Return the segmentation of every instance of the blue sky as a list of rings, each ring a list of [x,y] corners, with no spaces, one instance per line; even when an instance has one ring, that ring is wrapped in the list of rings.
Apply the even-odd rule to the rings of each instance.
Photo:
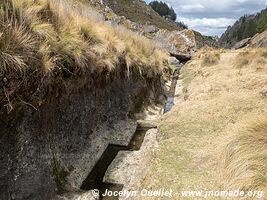
[[[253,14],[258,12],[263,9],[267,7],[267,0],[162,0],[172,6],[176,12],[178,16],[176,21],[182,21],[186,24],[191,28],[200,32],[206,35],[216,35],[220,36],[224,32],[228,26],[233,24],[237,19],[245,14]],[[144,0],[148,3],[152,0]]]

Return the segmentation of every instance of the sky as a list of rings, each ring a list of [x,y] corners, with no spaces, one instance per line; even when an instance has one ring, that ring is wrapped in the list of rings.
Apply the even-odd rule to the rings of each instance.
[[[190,28],[200,32],[203,34],[213,36],[217,35],[219,36],[226,30],[228,26],[233,24],[237,19],[246,14],[254,14],[258,12],[267,7],[267,0],[162,0],[173,7],[177,14],[177,21],[181,21],[185,23]],[[152,0],[144,0],[148,3]]]

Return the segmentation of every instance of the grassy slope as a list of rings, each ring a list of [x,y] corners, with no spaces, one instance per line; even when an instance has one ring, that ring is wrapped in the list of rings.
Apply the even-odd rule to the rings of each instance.
[[[173,22],[168,21],[164,19],[160,16],[151,8],[145,4],[145,2],[138,0],[108,0],[107,3],[117,15],[124,16],[130,20],[134,22],[136,22],[142,24],[150,23],[150,24],[162,29],[173,30],[179,30],[180,28]]]
[[[216,59],[206,60],[205,59],[207,53],[200,53],[201,59],[197,58],[185,66],[181,72],[187,88],[187,100],[174,107],[172,111],[164,116],[161,122],[161,130],[164,139],[160,143],[159,148],[156,152],[153,161],[150,165],[147,175],[143,183],[143,188],[157,189],[162,188],[171,188],[175,191],[190,190],[198,190],[205,189],[209,190],[232,189],[227,183],[233,181],[239,175],[231,173],[226,177],[227,166],[223,165],[222,158],[223,153],[228,149],[225,146],[229,143],[228,136],[236,137],[235,133],[244,129],[244,119],[248,120],[267,115],[267,98],[262,93],[267,90],[267,60],[262,58],[266,50],[261,54],[250,53],[245,57],[251,59],[250,64],[237,67],[238,63],[242,62],[236,52],[230,52],[222,53],[218,62],[218,52],[209,54],[212,58],[215,54]],[[247,159],[251,149],[248,148],[247,154],[243,155],[243,160],[239,160],[243,166],[250,166],[250,160]],[[267,189],[263,184],[256,186],[252,183],[250,188],[257,189]],[[261,167],[263,179],[267,171],[266,167]],[[267,149],[265,140],[265,146],[261,146],[263,143],[257,143],[258,147]],[[231,170],[235,171],[240,165],[234,165]],[[224,161],[229,162],[233,162],[226,156]],[[236,185],[243,188],[242,181]],[[173,199],[184,199],[181,197],[177,196]],[[256,148],[252,148],[250,154],[254,152]],[[231,184],[236,190],[235,184]],[[224,175],[223,179],[219,178]],[[250,183],[254,180],[251,178]]]
[[[60,82],[76,75],[76,79],[83,76],[96,80],[98,76],[103,79],[113,77],[120,71],[125,71],[128,76],[134,75],[146,78],[152,78],[157,74],[161,74],[163,66],[166,66],[168,57],[167,52],[162,51],[148,39],[144,37],[129,31],[122,27],[113,27],[102,21],[92,9],[80,3],[73,4],[74,0],[38,0],[34,1],[30,0],[5,0],[0,2],[0,83],[2,87],[0,89],[0,103],[8,107],[12,110],[13,99],[20,98],[29,98],[44,89],[49,84],[56,79]],[[26,95],[29,91],[32,95]]]
[[[88,67],[88,61],[96,61],[95,65],[111,70],[120,64],[120,59],[124,60],[128,65],[128,67],[135,66],[153,67],[157,68],[165,58],[164,53],[159,51],[149,40],[120,27],[114,28],[106,24],[96,17],[91,9],[85,6],[77,4],[74,7],[70,1],[41,0],[35,1],[27,0],[22,2],[17,0],[5,0],[6,2],[0,4],[0,18],[1,22],[0,31],[0,38],[3,62],[0,69],[7,71],[5,68],[13,66],[19,68],[30,65],[33,58],[29,55],[32,53],[38,53],[35,59],[39,59],[44,66],[40,66],[40,70],[43,67],[48,70],[57,65],[62,65],[68,67],[67,65],[75,65],[78,67]],[[159,58],[159,53],[163,56]]]

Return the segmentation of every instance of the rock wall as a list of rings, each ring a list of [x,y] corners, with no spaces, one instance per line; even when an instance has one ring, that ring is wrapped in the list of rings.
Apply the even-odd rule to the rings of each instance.
[[[31,200],[46,200],[61,192],[78,190],[84,180],[109,143],[120,144],[127,143],[131,138],[136,128],[135,120],[130,118],[134,113],[138,111],[149,102],[154,101],[163,93],[162,81],[160,77],[156,77],[150,80],[146,80],[142,78],[128,78],[124,76],[114,80],[106,85],[99,87],[89,83],[85,84],[84,88],[74,89],[75,82],[70,83],[69,90],[60,96],[46,103],[36,110],[29,105],[20,106],[16,110],[9,114],[5,113],[0,113],[0,147],[0,169],[1,173],[0,180],[0,199]]]

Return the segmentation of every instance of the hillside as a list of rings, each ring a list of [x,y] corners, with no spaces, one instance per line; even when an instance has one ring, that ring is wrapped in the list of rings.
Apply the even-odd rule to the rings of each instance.
[[[220,46],[230,48],[228,47],[233,47],[236,43],[246,38],[254,37],[253,36],[258,33],[261,33],[267,29],[267,9],[263,9],[262,11],[254,15],[246,15],[242,17],[237,21],[235,22],[233,26],[229,26],[225,33],[223,34],[219,40],[219,42]]]
[[[166,50],[172,54],[187,53],[191,53],[191,50],[200,48],[206,45],[210,46],[215,47],[217,46],[217,42],[214,38],[203,35],[200,33],[193,30],[188,29],[184,29],[184,24],[179,25],[179,23],[167,20],[160,16],[149,6],[145,2],[141,0],[130,0],[132,1],[117,0],[101,1],[92,0],[84,2],[88,4],[100,13],[101,13],[103,19],[113,26],[119,25],[124,27],[132,31],[145,36],[161,46]],[[185,50],[184,46],[186,45],[187,51],[183,51]],[[174,43],[178,43],[180,45],[172,44]]]
[[[250,196],[247,195],[245,199],[266,199],[267,185],[266,177],[267,169],[266,155],[267,145],[267,61],[266,53],[267,49],[253,49],[234,51],[220,51],[205,48],[197,53],[193,59],[182,68],[175,99],[175,105],[172,111],[164,116],[160,123],[161,131],[160,142],[141,187],[153,190],[164,188],[173,191],[172,199],[203,198],[212,200],[219,199],[232,199],[231,197],[219,192],[215,194],[214,191],[236,191],[239,187],[240,191],[253,191],[259,191]],[[140,199],[166,199],[163,197],[147,198]],[[237,199],[241,199],[240,195]]]
[[[170,20],[166,20],[163,18],[142,0],[104,0],[104,3],[110,7],[116,14],[120,16],[124,16],[128,19],[134,22],[144,25],[152,25],[156,27],[161,29],[172,30],[181,30],[182,28],[180,27],[174,22]]]

